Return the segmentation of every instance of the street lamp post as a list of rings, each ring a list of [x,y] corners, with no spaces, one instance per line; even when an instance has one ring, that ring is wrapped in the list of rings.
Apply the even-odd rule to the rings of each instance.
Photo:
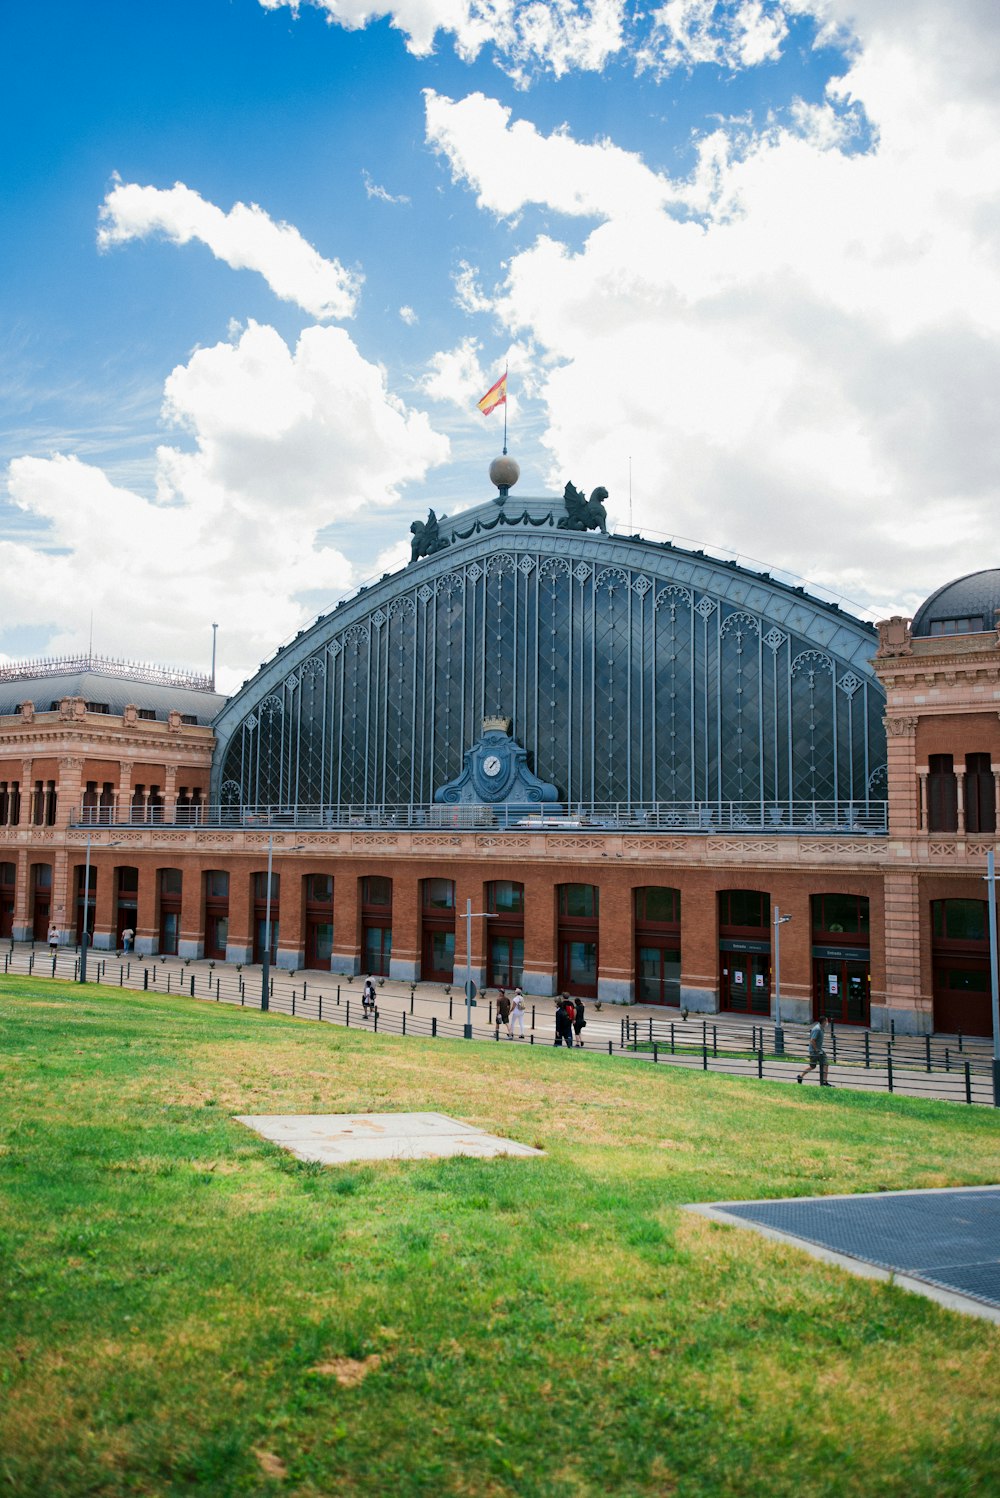
[[[780,987],[780,927],[792,919],[791,915],[781,916],[779,907],[774,906],[774,955],[775,977],[775,1010],[774,1047],[776,1055],[784,1055],[784,1034],[782,1023],[780,1004],[781,1000]]]
[[[489,912],[473,912],[471,898],[466,901],[466,909],[464,917],[466,928],[467,978],[465,987],[466,995],[466,1019],[464,1027],[464,1039],[472,1039],[472,1031],[471,1008],[475,1001],[476,987],[471,975],[472,967],[471,951],[472,947],[472,918],[495,918],[495,913]]]
[[[995,853],[992,847],[987,854],[988,918],[989,929],[993,1052],[992,1070],[994,1107],[1000,1107],[1000,982],[998,978],[998,948],[996,892]]]

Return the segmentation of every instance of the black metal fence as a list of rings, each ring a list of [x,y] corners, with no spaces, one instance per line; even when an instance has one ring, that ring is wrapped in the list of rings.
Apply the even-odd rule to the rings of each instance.
[[[880,1036],[831,1026],[827,1038],[829,1066],[835,1087],[996,1106],[991,1053],[980,1038],[926,1036]],[[625,1016],[616,1024],[603,1018],[590,1028],[588,1050],[651,1065],[665,1064],[737,1077],[789,1082],[805,1066],[804,1043],[797,1057],[777,1049],[773,1025],[741,1023],[721,1017],[680,1020]],[[463,1039],[466,1009],[464,993],[447,993],[435,1001],[440,1015],[416,1012],[417,988],[364,1006],[359,988],[347,981],[294,980],[279,970],[269,981],[268,1010],[293,1018],[341,1025],[404,1037]],[[88,979],[107,985],[259,1009],[263,1006],[261,969],[186,963],[183,959],[103,955],[92,949],[88,958]],[[57,951],[13,945],[3,955],[3,974],[76,981],[79,977],[79,954],[67,948]],[[498,1043],[507,1036],[496,1020],[491,999],[481,999],[473,1015],[473,1040]],[[551,1014],[530,1006],[525,1016],[525,1044],[552,1044]],[[420,994],[421,1010],[429,1006],[428,997]]]

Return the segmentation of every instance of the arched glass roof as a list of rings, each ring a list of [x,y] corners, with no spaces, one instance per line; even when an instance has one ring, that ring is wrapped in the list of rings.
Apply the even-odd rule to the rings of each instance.
[[[559,503],[507,500],[505,512],[487,504],[442,527],[448,547],[377,584],[321,619],[275,657],[226,705],[216,722],[215,798],[234,807],[271,806],[329,811],[424,808],[461,769],[465,751],[478,741],[485,717],[506,717],[538,776],[556,785],[566,808],[642,808],[657,824],[796,827],[807,817],[855,819],[884,804],[884,697],[872,670],[875,631],[836,608],[744,567],[640,539],[558,529]]]

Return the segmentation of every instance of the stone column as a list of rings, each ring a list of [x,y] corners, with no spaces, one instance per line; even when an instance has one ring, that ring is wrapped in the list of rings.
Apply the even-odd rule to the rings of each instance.
[[[361,961],[360,926],[360,880],[353,865],[345,863],[335,875],[334,888],[334,939],[331,960],[331,972],[347,976],[354,976],[359,972]]]
[[[898,1034],[929,1033],[933,1027],[933,997],[921,991],[921,937],[919,913],[919,885],[917,872],[909,870],[888,870],[885,875],[885,943],[886,989],[881,1002],[875,1002],[879,997],[873,993],[871,1009],[872,1028],[889,1031],[891,1019]]]
[[[922,768],[918,771],[919,783],[919,830],[923,832],[927,831],[929,826],[928,799],[928,770]]]
[[[203,895],[204,877],[201,868],[186,861],[182,864],[182,893],[180,923],[178,938],[178,956],[182,958],[199,959],[204,956],[204,902]]]
[[[488,926],[494,923],[477,913],[471,923],[472,950],[471,955],[471,972],[468,961],[465,913],[467,900],[471,900],[473,913],[486,912],[484,870],[482,866],[461,869],[455,883],[455,944],[454,983],[462,989],[470,976],[480,990],[485,986],[487,976]]]
[[[890,814],[890,834],[894,836],[911,837],[917,832],[916,763],[915,754],[917,717],[886,716],[885,721],[887,736],[887,777]]]
[[[714,1013],[719,1010],[719,967],[717,879],[713,871],[686,872],[677,879],[681,892],[681,965],[680,1004],[693,1012]],[[649,883],[661,882],[650,878]]]
[[[957,830],[958,834],[964,834],[966,829],[965,804],[965,772],[957,769],[956,773],[957,793]]]
[[[130,814],[132,789],[132,778],[134,766],[132,762],[122,761],[119,764],[119,780],[116,799],[115,820],[119,822],[128,822]]]
[[[301,861],[296,855],[289,859],[275,857],[275,868],[281,875],[279,937],[276,954],[276,966],[291,970],[303,967],[305,958],[304,947],[303,881]]]
[[[162,814],[164,823],[174,823],[176,819],[177,783],[177,766],[169,763],[165,766],[165,776]]]
[[[15,906],[12,929],[14,939],[20,941],[31,940],[32,925],[29,913],[29,883],[30,849],[18,849],[16,856],[16,873]]]
[[[60,827],[69,827],[70,822],[79,822],[79,805],[84,797],[84,761],[77,755],[67,755],[58,762],[58,784],[55,788],[55,826]]]
[[[92,848],[92,867],[97,869],[95,897],[95,907],[93,947],[100,950],[113,950],[116,944],[114,887],[115,883],[114,866],[114,856],[118,850],[103,855],[97,861]]]
[[[159,941],[157,886],[158,871],[154,864],[154,858],[137,858],[138,870],[138,888],[136,930],[134,949],[137,956],[148,956],[158,951]]]
[[[420,881],[418,866],[404,866],[396,865],[393,870],[392,934],[392,953],[390,961],[390,978],[406,982],[416,981],[420,975]]]
[[[614,878],[606,877],[599,885],[598,999],[603,1003],[629,1003],[634,997],[634,939],[632,895],[628,870],[617,870]]]
[[[60,940],[65,944],[76,943],[76,867],[84,868],[86,863],[85,842],[45,851],[45,860],[40,859],[41,849],[36,849],[29,856],[33,861],[48,861],[48,854],[52,852],[52,878],[50,920],[60,929]]]
[[[252,863],[245,860],[230,864],[228,937],[226,951],[226,962],[246,964],[252,961],[253,945],[251,925],[252,919],[252,901],[251,870],[260,867],[258,853]],[[266,854],[263,868],[266,869]]]
[[[555,993],[558,979],[557,929],[555,880],[552,868],[525,867],[522,872],[524,888],[524,953],[523,986],[525,993],[534,996],[550,996]]]

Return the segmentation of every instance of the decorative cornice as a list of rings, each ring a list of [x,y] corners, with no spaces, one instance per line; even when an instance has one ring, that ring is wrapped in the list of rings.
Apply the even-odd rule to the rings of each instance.
[[[917,717],[885,717],[884,722],[888,737],[914,737],[919,719]]]

